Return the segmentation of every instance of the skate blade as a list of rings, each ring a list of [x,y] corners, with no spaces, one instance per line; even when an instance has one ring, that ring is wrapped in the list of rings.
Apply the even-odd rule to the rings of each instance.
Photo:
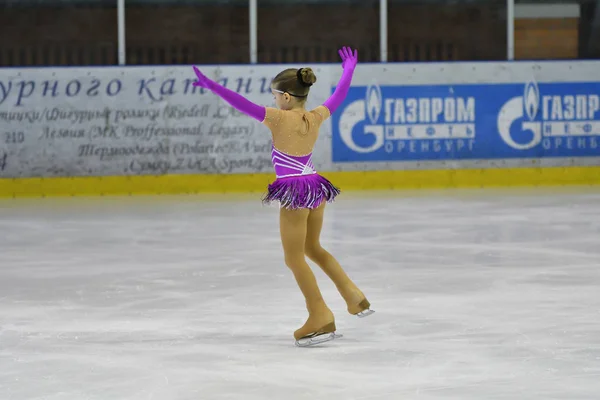
[[[316,345],[330,341],[339,338],[343,337],[343,335],[334,333],[327,333],[312,337],[301,338],[294,343],[298,347],[307,347]]]
[[[373,314],[376,311],[369,309],[366,310],[358,313],[355,315],[359,318],[364,318]]]

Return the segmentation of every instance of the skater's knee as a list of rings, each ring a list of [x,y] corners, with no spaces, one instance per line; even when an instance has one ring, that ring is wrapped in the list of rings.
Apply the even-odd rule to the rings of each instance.
[[[305,247],[305,253],[307,257],[314,261],[316,261],[323,260],[328,254],[326,250],[318,243],[308,244]]]
[[[305,259],[304,254],[286,254],[285,257],[285,263],[287,267],[293,270],[294,269],[307,263]]]

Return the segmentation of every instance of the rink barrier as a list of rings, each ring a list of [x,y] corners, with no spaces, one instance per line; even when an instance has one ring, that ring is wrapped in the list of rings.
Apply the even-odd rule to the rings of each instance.
[[[91,196],[120,195],[149,195],[174,194],[266,192],[266,187],[274,178],[273,174],[253,174],[126,176],[54,178],[28,178],[0,179],[0,197],[14,197]],[[530,186],[600,185],[600,166],[574,166],[568,167],[482,169],[442,170],[412,170],[341,172],[327,172],[321,173],[344,191],[401,189],[499,187]]]
[[[560,62],[407,63],[359,64],[345,100],[322,127],[312,156],[320,171],[344,190],[597,184],[600,179],[600,61],[569,60]],[[134,67],[92,67],[0,69],[0,197],[255,192],[263,192],[274,177],[271,157],[272,137],[266,126],[237,112],[216,96],[192,85],[195,76],[189,66],[138,66]],[[201,66],[203,71],[218,82],[260,104],[272,105],[271,79],[288,64],[252,66]],[[314,66],[320,82],[311,89],[308,109],[324,103],[336,86],[342,70],[338,63]]]

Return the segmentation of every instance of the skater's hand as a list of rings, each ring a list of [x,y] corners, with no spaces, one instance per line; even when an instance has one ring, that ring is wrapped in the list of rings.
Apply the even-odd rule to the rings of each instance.
[[[208,78],[195,66],[193,68],[197,78],[197,81],[193,82],[193,86],[199,87],[207,89],[211,89],[214,82],[212,81]]]
[[[358,60],[358,56],[356,48],[353,53],[350,47],[343,47],[338,52],[342,60],[343,73],[334,92],[323,104],[324,106],[328,108],[332,115],[340,105],[348,93],[352,79]]]
[[[255,119],[260,122],[264,121],[266,113],[266,108],[258,105],[248,100],[239,94],[208,78],[195,66],[193,67],[197,80],[191,84],[196,87],[204,88],[219,96],[237,110]]]
[[[342,67],[344,70],[349,69],[353,70],[356,66],[358,59],[357,50],[355,49],[353,54],[351,47],[342,47],[338,52],[342,60]]]

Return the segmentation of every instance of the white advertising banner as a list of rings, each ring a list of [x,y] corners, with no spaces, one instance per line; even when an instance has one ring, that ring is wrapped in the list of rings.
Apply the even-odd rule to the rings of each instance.
[[[0,177],[91,176],[157,174],[216,173],[245,173],[268,172],[273,169],[270,162],[271,139],[268,129],[258,122],[237,112],[216,96],[192,85],[195,76],[191,67],[111,68],[13,69],[0,70]],[[203,71],[212,78],[258,103],[273,106],[273,97],[269,89],[270,81],[281,69],[277,67],[250,68],[246,67],[204,67]],[[321,83],[314,87],[310,104],[323,100],[331,84],[315,70]]]

